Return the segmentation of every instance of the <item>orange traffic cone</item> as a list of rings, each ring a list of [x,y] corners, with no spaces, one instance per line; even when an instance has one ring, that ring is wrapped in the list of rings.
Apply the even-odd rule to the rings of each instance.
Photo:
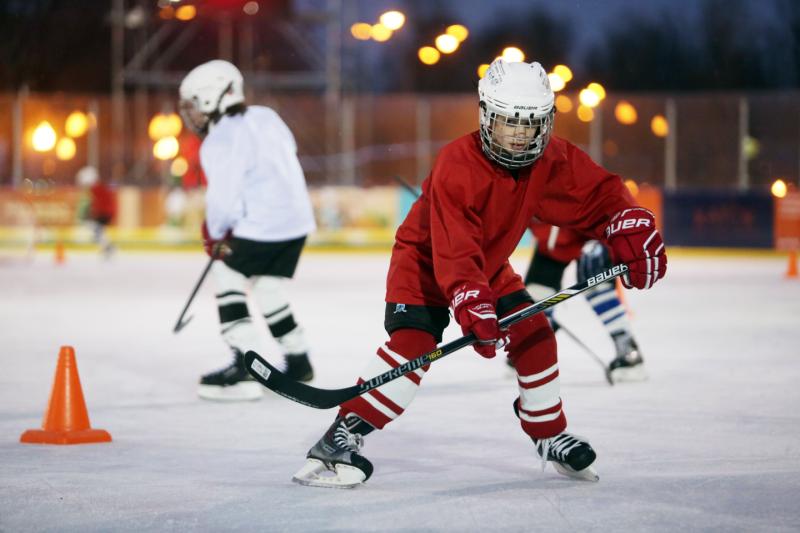
[[[55,254],[54,258],[56,264],[63,264],[66,258],[65,253],[64,245],[62,241],[58,240],[55,245],[55,251],[54,249]]]
[[[85,443],[108,442],[112,440],[110,434],[104,430],[91,429],[88,414],[83,395],[77,368],[74,350],[71,346],[62,346],[60,352],[53,386],[48,407],[43,420],[42,429],[33,429],[25,431],[20,438],[20,442],[25,443],[50,444],[80,444]]]
[[[789,252],[788,262],[788,266],[786,274],[786,278],[798,278],[798,258],[796,249]]]

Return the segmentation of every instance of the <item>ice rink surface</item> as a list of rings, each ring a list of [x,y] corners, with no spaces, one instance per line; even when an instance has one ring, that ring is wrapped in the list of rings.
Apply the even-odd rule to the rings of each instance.
[[[668,277],[651,291],[626,293],[634,315],[633,326],[646,359],[650,381],[608,387],[599,366],[559,333],[562,391],[570,431],[588,437],[598,453],[599,483],[576,482],[541,467],[532,445],[519,427],[511,408],[517,387],[500,357],[486,361],[467,348],[434,364],[409,411],[385,430],[368,436],[363,452],[376,466],[369,483],[352,491],[301,487],[290,482],[308,450],[332,420],[334,411],[316,411],[273,395],[253,403],[223,404],[200,401],[194,393],[199,374],[227,365],[230,357],[219,335],[211,284],[206,285],[193,306],[194,321],[177,336],[170,331],[206,260],[202,254],[122,253],[108,263],[89,253],[71,253],[60,267],[43,251],[32,264],[5,262],[0,271],[0,531],[743,531],[800,531],[800,282],[784,280],[785,260],[671,256]],[[297,317],[308,332],[317,378],[313,385],[334,388],[349,386],[385,336],[382,326],[386,254],[306,253],[288,290]],[[17,441],[24,430],[39,427],[50,393],[59,345],[74,345],[92,426],[112,433],[111,444],[68,446],[23,445]],[[575,298],[557,308],[557,317],[608,360],[613,347],[583,298]],[[275,343],[264,334],[263,354],[281,362]],[[526,255],[513,262],[524,274]],[[460,333],[451,325],[445,341]]]

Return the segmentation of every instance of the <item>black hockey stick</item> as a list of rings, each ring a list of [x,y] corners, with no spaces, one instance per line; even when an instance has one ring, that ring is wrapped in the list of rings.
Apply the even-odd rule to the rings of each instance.
[[[184,317],[189,307],[209,272],[215,259],[211,257],[208,262],[200,277],[195,285],[193,290],[180,315],[174,327],[173,332],[175,334],[179,333],[191,320],[194,316],[190,316],[184,321]]]
[[[245,355],[246,366],[251,375],[264,386],[277,393],[298,403],[320,409],[332,408],[416,370],[476,342],[475,334],[469,334],[446,344],[369,380],[353,386],[341,389],[320,389],[292,380],[254,351],[248,351]],[[617,277],[629,270],[625,264],[619,264],[582,282],[560,291],[549,297],[516,312],[499,321],[500,328],[506,328],[526,318],[533,316],[598,284]]]
[[[415,187],[410,184],[402,177],[398,175],[394,175],[394,179],[406,190],[416,198],[419,198],[420,193]]]
[[[602,367],[607,381],[612,387],[614,384],[610,370],[605,362],[575,334],[551,316],[550,319],[552,326],[557,329],[564,332],[569,337],[589,355],[594,360]]]

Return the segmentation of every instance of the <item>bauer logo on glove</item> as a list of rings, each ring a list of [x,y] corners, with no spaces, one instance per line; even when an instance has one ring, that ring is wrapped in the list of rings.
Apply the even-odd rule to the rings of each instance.
[[[648,210],[640,207],[624,209],[612,217],[605,230],[606,240],[614,263],[625,263],[630,270],[621,278],[623,284],[626,288],[649,289],[655,282],[664,277],[667,266],[667,260],[664,243],[656,227],[654,215]]]
[[[476,283],[465,283],[455,291],[452,300],[454,316],[461,327],[464,335],[474,334],[477,340],[473,347],[477,353],[486,358],[493,358],[496,354],[496,349],[503,348],[509,343],[508,332],[499,328],[494,295],[490,288]]]
[[[606,229],[606,236],[608,237],[622,230],[628,230],[635,228],[643,227],[647,228],[651,227],[652,222],[651,219],[645,218],[640,218],[636,219],[632,218],[627,218],[618,220],[609,224]]]

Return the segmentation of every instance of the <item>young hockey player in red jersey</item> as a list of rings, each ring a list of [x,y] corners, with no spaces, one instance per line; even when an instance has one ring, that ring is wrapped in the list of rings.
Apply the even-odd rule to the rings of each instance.
[[[560,290],[565,269],[573,261],[577,261],[577,281],[581,282],[611,267],[612,263],[608,249],[602,242],[567,228],[560,228],[534,219],[529,226],[536,240],[536,248],[525,278],[526,288],[533,298],[538,301]],[[614,344],[616,355],[607,368],[612,382],[639,381],[647,379],[642,356],[628,320],[626,311],[616,292],[616,279],[592,286],[585,294],[587,301],[603,324]],[[559,322],[552,322],[552,308],[545,312],[556,332]]]
[[[115,248],[107,236],[105,229],[111,222],[116,214],[117,206],[115,194],[107,184],[100,180],[98,170],[92,166],[85,166],[79,170],[76,176],[77,184],[86,191],[85,202],[80,217],[86,220],[91,224],[93,232],[93,241],[99,245],[103,257],[107,259],[113,254]]]
[[[479,340],[473,347],[482,357],[493,358],[498,348],[505,347],[518,375],[519,397],[513,404],[523,431],[530,436],[542,460],[551,462],[561,474],[596,481],[594,449],[584,440],[565,432],[567,424],[560,395],[555,337],[544,315],[539,314],[513,325],[508,332],[499,330],[497,319],[530,304],[531,299],[508,261],[533,216],[560,227],[569,227],[608,243],[615,262],[628,264],[627,287],[648,288],[666,273],[666,255],[651,212],[636,206],[620,178],[593,163],[587,155],[563,139],[551,136],[554,114],[554,96],[544,69],[537,63],[508,63],[499,58],[492,64],[479,84],[480,129],[444,146],[422,187],[423,191],[397,232],[387,279],[385,325],[389,338],[359,376],[367,380],[435,348],[449,320],[448,305],[465,334],[473,332]],[[365,435],[401,416],[412,400],[426,370],[422,368],[343,404],[333,424],[308,452],[306,464],[293,477],[297,483],[318,486],[353,487],[369,479],[374,467],[359,451]]]

